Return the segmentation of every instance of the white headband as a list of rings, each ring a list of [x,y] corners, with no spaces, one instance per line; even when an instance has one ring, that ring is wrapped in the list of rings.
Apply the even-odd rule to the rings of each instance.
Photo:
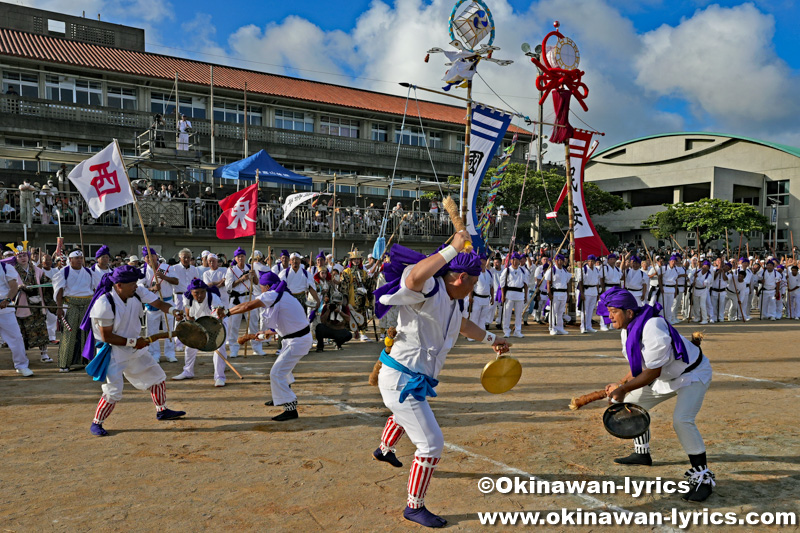
[[[206,257],[208,259],[218,259],[218,257],[216,254],[212,253],[209,252]]]
[[[297,259],[302,259],[302,257],[300,254],[296,253],[291,253],[290,255],[290,259],[299,258]]]
[[[210,252],[206,250],[205,250],[201,253],[201,257],[206,257],[211,254],[210,253]]]
[[[82,251],[78,250],[71,252],[68,257],[71,258],[79,257],[83,257],[83,255]]]

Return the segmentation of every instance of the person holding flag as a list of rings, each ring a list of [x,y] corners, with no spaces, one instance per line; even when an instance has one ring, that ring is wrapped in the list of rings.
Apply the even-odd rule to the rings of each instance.
[[[230,297],[230,304],[235,306],[245,301],[252,299],[253,282],[254,275],[250,266],[246,262],[246,252],[239,246],[234,253],[234,263],[227,270],[225,276],[225,288]],[[230,318],[228,322],[228,345],[230,353],[229,358],[238,357],[239,344],[237,339],[242,319],[242,315],[237,315]],[[259,318],[258,313],[250,313],[249,318],[249,331],[253,332],[258,331]],[[255,355],[265,355],[262,348],[262,342],[254,339],[251,343]]]
[[[142,256],[145,261],[145,266],[143,270],[144,276],[138,283],[145,289],[156,295],[162,300],[174,306],[173,286],[177,285],[179,281],[170,271],[171,267],[165,263],[159,263],[158,254],[151,248],[143,247]],[[146,313],[146,329],[147,335],[152,335],[160,331],[173,331],[175,326],[173,317],[164,314],[156,307],[145,303]],[[168,362],[177,362],[175,351],[175,344],[171,337],[163,340],[164,346],[164,355]],[[149,350],[155,361],[159,362],[161,355],[161,340],[149,344]]]

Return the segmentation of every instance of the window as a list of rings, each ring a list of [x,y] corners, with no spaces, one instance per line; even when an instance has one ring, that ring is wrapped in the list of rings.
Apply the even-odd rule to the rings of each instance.
[[[457,134],[455,137],[455,150],[456,150],[463,153],[465,148],[465,136],[462,134]]]
[[[779,229],[777,233],[777,246],[775,240],[775,230],[772,228],[766,236],[766,240],[764,244],[767,249],[774,247],[776,253],[782,250],[787,250],[790,246],[790,235],[788,229]]]
[[[53,34],[64,36],[66,32],[66,23],[63,21],[48,19],[48,33]]]
[[[314,119],[312,114],[296,111],[277,109],[275,112],[275,127],[277,128],[297,131],[314,132]]]
[[[136,89],[123,87],[108,86],[107,91],[107,105],[114,108],[135,110],[137,107],[137,102]]]
[[[359,134],[359,121],[343,118],[322,115],[320,118],[320,133],[330,135],[354,138],[358,138]]]
[[[214,111],[214,119],[217,121],[244,124],[244,105],[230,102],[215,102]],[[249,125],[262,125],[262,112],[261,107],[251,106],[247,106],[248,111],[247,116]]]
[[[371,131],[371,139],[374,141],[383,142],[387,142],[388,138],[389,126],[385,124],[372,124]]]
[[[414,146],[425,146],[426,144],[424,135],[421,130],[422,129],[411,127],[406,127],[401,131],[395,131],[395,142],[399,142],[402,144]]]
[[[767,206],[777,203],[780,206],[785,206],[789,205],[789,180],[781,180],[779,181],[771,181],[767,182]]]
[[[6,94],[16,94],[22,96],[33,98],[38,98],[39,94],[38,75],[32,74],[9,71],[3,71],[3,92]]]
[[[33,160],[28,160],[8,159],[6,162],[5,168],[13,170],[38,171],[37,162]],[[38,141],[30,139],[12,138],[5,137],[5,145],[22,148],[35,148],[39,145]]]
[[[428,136],[429,144],[430,148],[439,149],[443,149],[443,138],[441,132],[429,132]]]
[[[100,82],[96,82],[83,80],[76,80],[75,85],[75,103],[102,106],[102,87]]]
[[[58,101],[66,103],[74,103],[86,105],[98,106],[102,106],[102,87],[101,82],[88,80],[78,80],[66,76],[46,75],[45,80],[46,98],[50,100]]]
[[[693,249],[695,248],[697,244],[696,239],[696,232],[687,232],[687,248],[689,249]]]
[[[81,144],[77,144],[77,151],[80,153],[94,153],[99,152],[105,148],[105,146],[99,145]]]
[[[179,113],[185,114],[187,117],[204,119],[206,116],[206,111],[205,98],[194,96],[181,96],[179,99]],[[175,99],[174,94],[169,94],[157,92],[151,92],[151,112],[169,116],[175,114]]]

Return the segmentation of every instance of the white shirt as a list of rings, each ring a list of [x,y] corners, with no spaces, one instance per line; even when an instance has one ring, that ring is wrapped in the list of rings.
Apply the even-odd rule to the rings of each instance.
[[[201,303],[194,299],[188,307],[188,311],[187,312],[188,316],[195,319],[207,316],[212,316],[213,307],[214,308],[222,306],[221,302],[217,296],[209,291],[206,291],[206,297]]]
[[[545,265],[539,264],[536,268],[534,272],[534,277],[539,287],[541,297],[544,297],[547,291],[546,282],[543,281],[546,266],[549,271],[549,264]],[[540,284],[540,279],[542,281]]]
[[[96,263],[90,269],[92,273],[92,285],[95,289],[97,287],[102,279],[103,275],[107,273],[112,273],[112,269],[108,269],[104,270],[100,268]]]
[[[447,292],[444,281],[440,278],[430,278],[425,281],[422,291],[417,292],[407,288],[405,280],[413,268],[412,264],[406,268],[402,276],[400,290],[395,294],[382,296],[379,301],[385,305],[395,305],[398,311],[397,333],[390,356],[411,371],[421,373],[436,379],[444,365],[447,354],[457,339],[465,313],[461,308],[460,300],[451,300]],[[379,388],[401,390],[409,380],[408,375],[383,365],[379,377]],[[424,296],[431,293],[438,284],[438,289],[434,295]]]
[[[764,269],[759,272],[759,280],[763,282],[763,288],[766,290],[774,290],[779,286],[782,279],[782,275],[774,269],[771,273],[765,269]]]
[[[645,273],[640,268],[636,269],[630,268],[625,271],[625,288],[631,291],[640,291],[645,287],[647,279],[648,279]]]
[[[160,285],[161,289],[161,296],[158,295],[158,291],[153,292],[149,290],[153,286],[154,276],[153,269],[148,265],[147,265],[144,278],[139,280],[137,284],[158,297],[168,301],[172,299],[174,294],[172,289],[173,285],[167,282],[161,281]],[[166,274],[171,270],[171,267],[165,263],[162,263],[157,266],[159,272]]]
[[[615,262],[615,266],[605,265],[602,266],[600,271],[601,275],[601,279],[605,281],[604,282],[606,286],[611,285],[620,285],[622,273],[619,267],[617,267]]]
[[[284,292],[280,300],[276,304],[275,302],[279,295],[276,291],[270,290],[261,294],[258,298],[266,307],[261,310],[265,327],[269,329],[273,329],[281,336],[283,336],[295,333],[309,326],[309,323],[303,306],[287,291]]]
[[[292,267],[282,271],[279,274],[280,279],[286,281],[289,291],[293,294],[304,292],[310,288],[316,288],[312,277],[301,265],[296,272]]]
[[[577,282],[583,282],[584,286],[584,294],[589,295],[597,295],[599,282],[600,273],[598,267],[590,267],[587,265],[582,265],[584,266],[578,270]]]
[[[256,271],[257,276],[260,278],[261,274],[271,271],[270,267],[264,263],[258,262],[253,263],[253,267]],[[262,292],[259,284],[255,283],[253,287],[253,297],[255,298],[259,296]]]
[[[695,293],[706,289],[711,286],[713,279],[713,275],[710,270],[704,274],[702,270],[696,270],[691,277],[693,285],[693,289]]]
[[[493,287],[493,276],[488,271],[484,271],[478,276],[478,280],[474,286],[473,291],[473,305],[490,305],[493,300],[492,285]]]
[[[712,380],[712,370],[708,358],[704,358],[697,368],[686,374],[681,373],[696,360],[700,353],[700,349],[685,338],[681,336],[688,353],[689,363],[676,359],[674,350],[666,321],[661,317],[653,317],[645,323],[642,336],[642,349],[643,369],[650,369],[661,368],[661,374],[652,384],[652,390],[657,394],[666,394],[677,390],[697,381],[707,384]],[[621,333],[622,349],[623,355],[627,358],[626,346],[627,330],[623,329]]]
[[[227,292],[234,291],[241,294],[245,294],[250,292],[252,283],[249,277],[234,287],[234,282],[246,272],[250,272],[251,268],[249,264],[245,264],[244,270],[240,269],[238,265],[235,264],[227,269],[225,276],[225,288]]]
[[[800,285],[800,272],[796,275],[792,274],[790,270],[786,275],[787,287],[790,290],[795,289]],[[795,290],[794,293],[798,292]]]
[[[224,280],[225,276],[225,271],[220,268],[213,270],[209,269],[202,274],[202,278],[205,283],[210,286]],[[222,306],[227,308],[229,305],[229,301],[227,293],[224,289],[224,287],[218,287],[220,290],[220,303]]]
[[[523,289],[529,278],[528,272],[522,267],[516,268],[509,266],[508,268],[504,269],[500,275],[499,283],[499,287],[503,289],[512,288],[516,288]],[[525,301],[525,295],[523,292],[514,290],[505,290],[505,299],[509,301],[521,300]]]
[[[172,267],[170,276],[178,279],[178,285],[172,285],[174,295],[176,295],[185,293],[188,288],[188,284],[194,279],[200,278],[200,274],[197,267],[190,264],[189,268],[182,266],[184,265],[180,263]]]
[[[678,269],[681,267],[671,267],[667,265],[663,269],[662,281],[666,287],[671,288],[677,284],[678,277],[681,273]]]
[[[139,338],[141,331],[141,319],[143,315],[143,303],[151,303],[159,298],[155,294],[137,285],[136,294],[139,298],[132,296],[124,303],[114,288],[108,293],[114,301],[114,311],[108,300],[108,296],[103,296],[97,299],[90,312],[93,333],[96,340],[101,342],[100,327],[112,326],[112,332],[125,338]],[[123,362],[148,352],[146,347],[136,351],[133,347],[111,345],[111,359],[116,362]]]
[[[569,281],[572,277],[572,274],[565,268],[560,268],[553,266],[547,270],[543,278],[551,285],[553,289],[567,289]],[[566,294],[562,292],[562,293],[566,298]]]
[[[63,297],[91,297],[94,293],[94,286],[91,271],[84,267],[77,270],[73,270],[71,266],[67,266],[53,276],[53,282],[54,294],[57,294],[60,289],[64,288]],[[65,279],[69,271],[69,276]]]
[[[8,264],[2,264],[0,267],[0,301],[8,297],[10,292],[9,281],[16,281],[18,289],[21,285],[21,281],[14,267]],[[3,309],[0,309],[0,315],[6,314],[15,313],[15,309],[7,306]]]

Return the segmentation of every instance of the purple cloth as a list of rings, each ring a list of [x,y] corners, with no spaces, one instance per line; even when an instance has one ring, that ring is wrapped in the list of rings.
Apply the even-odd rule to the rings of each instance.
[[[596,255],[592,254],[590,254],[587,258],[588,261],[596,261],[597,259]]]
[[[608,306],[626,310],[630,309],[634,311],[635,315],[632,321],[627,325],[626,353],[632,374],[635,378],[641,373],[643,366],[642,343],[643,330],[646,322],[652,318],[659,318],[658,314],[663,308],[657,302],[655,306],[645,305],[640,308],[635,298],[628,290],[617,287],[613,287],[600,296],[597,307],[598,316],[608,317]],[[688,351],[682,337],[672,325],[665,321],[669,331],[676,359],[681,359],[684,363],[689,363]]]
[[[281,251],[280,257],[286,256],[287,257],[291,256],[290,255],[288,251],[284,249],[284,250]]]
[[[187,291],[183,294],[187,301],[185,307],[189,307],[194,300],[191,290],[205,290],[209,293],[215,294],[220,299],[220,292],[218,287],[214,286],[209,287],[202,279],[194,279],[187,285]],[[210,310],[211,306],[211,297],[207,295],[206,301]]]
[[[745,257],[741,257],[739,260],[741,262],[750,264],[748,263],[750,263],[749,259]]]
[[[383,270],[386,282],[383,286],[374,291],[375,305],[375,313],[378,318],[382,318],[392,306],[381,304],[379,300],[381,296],[395,294],[400,288],[402,274],[407,266],[418,263],[429,256],[415,251],[398,244],[394,244],[389,253],[390,262],[384,264]],[[440,277],[450,271],[457,272],[465,272],[473,276],[479,276],[481,271],[481,260],[475,252],[468,253],[460,253],[448,264],[435,273],[433,277]]]
[[[638,256],[634,255],[632,257],[631,255],[630,261],[633,262],[640,264],[641,264],[641,260]]]
[[[702,263],[702,265],[706,265],[711,266],[711,265],[710,261],[706,260],[705,259]]]
[[[80,324],[79,328],[87,333],[87,339],[82,352],[82,356],[86,359],[90,360],[94,357],[95,351],[95,340],[92,329],[90,313],[97,300],[109,293],[112,289],[115,283],[128,283],[135,282],[144,278],[144,274],[138,269],[129,265],[124,265],[115,268],[113,272],[104,274],[100,281],[90,302],[86,312]]]
[[[326,255],[325,255],[324,251],[320,251],[318,255],[317,254],[316,259],[326,259]]]
[[[142,248],[142,259],[145,260],[148,255],[148,249],[146,246]],[[151,254],[157,258],[158,258],[158,255],[152,247],[150,249],[150,254]]]
[[[247,255],[244,249],[238,246],[233,255],[233,257],[236,257],[240,255]]]
[[[278,284],[280,280],[279,276],[273,272],[268,271],[261,274],[259,278],[259,285],[265,285],[274,286]]]
[[[516,259],[520,260],[523,259],[523,255],[518,252],[513,252],[511,255],[511,260]]]
[[[676,255],[671,255],[670,257],[670,261],[680,261],[680,257]]]
[[[111,255],[109,247],[105,245],[102,245],[99,250],[96,252],[95,257],[97,259],[104,255],[108,255],[110,257]]]
[[[565,258],[562,254],[558,253],[560,254],[556,254],[556,257],[555,255],[554,260],[565,260]]]
[[[616,254],[612,253],[610,253],[607,257],[607,259],[616,259],[619,257]]]

